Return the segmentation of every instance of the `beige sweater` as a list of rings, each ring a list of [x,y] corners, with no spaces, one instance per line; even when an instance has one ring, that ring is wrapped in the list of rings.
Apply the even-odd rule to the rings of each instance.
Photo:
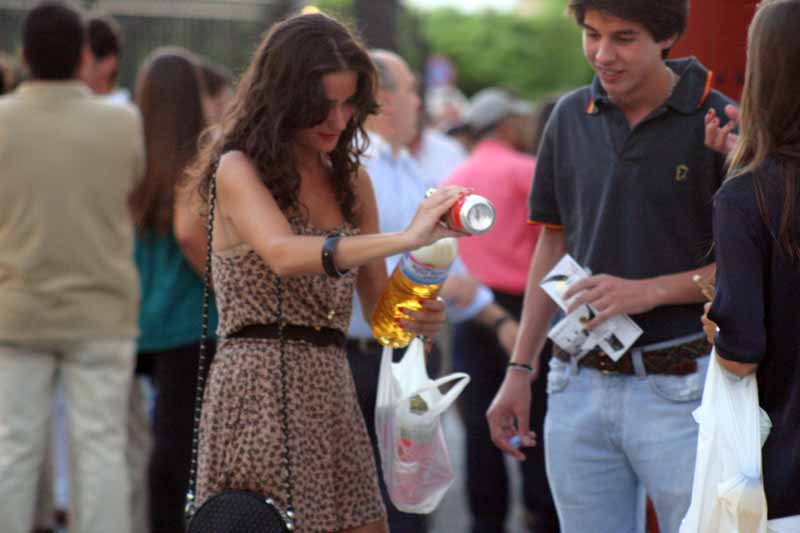
[[[135,337],[138,330],[138,280],[133,258],[133,228],[125,200],[133,184],[143,173],[145,164],[141,120],[134,107],[108,103],[92,95],[82,83],[33,81],[22,85],[15,93],[0,98],[0,341],[52,340],[100,337]]]

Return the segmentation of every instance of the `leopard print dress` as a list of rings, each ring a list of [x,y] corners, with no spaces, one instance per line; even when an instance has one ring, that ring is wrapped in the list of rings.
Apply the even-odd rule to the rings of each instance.
[[[220,341],[210,371],[203,404],[198,466],[197,499],[200,506],[209,496],[228,489],[247,490],[272,497],[285,510],[287,500],[283,449],[279,340],[269,339],[223,339],[245,325],[277,323],[277,276],[252,249],[241,247],[213,255],[213,278],[220,320],[218,330]],[[335,532],[386,519],[378,487],[376,466],[344,349],[337,346],[320,347],[301,341],[284,341],[287,373],[289,433],[296,529],[300,533]],[[337,280],[322,274],[295,276],[283,279],[283,317],[290,324],[331,327],[347,333],[357,270],[353,269]],[[298,220],[290,221],[296,234],[321,236],[327,233]],[[346,223],[340,231],[348,235],[357,231]]]

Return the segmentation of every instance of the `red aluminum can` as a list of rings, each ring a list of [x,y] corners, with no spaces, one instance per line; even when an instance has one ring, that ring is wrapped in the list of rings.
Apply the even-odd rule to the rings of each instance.
[[[485,197],[475,194],[466,194],[461,197],[441,220],[450,228],[459,231],[471,234],[479,234],[487,232],[494,225],[495,219],[495,210],[493,204]],[[426,198],[435,192],[436,188],[431,188],[426,191]]]
[[[486,198],[476,194],[470,194],[462,197],[453,205],[446,216],[446,224],[452,229],[471,234],[481,234],[486,232],[494,225],[495,219],[495,210],[493,204]]]

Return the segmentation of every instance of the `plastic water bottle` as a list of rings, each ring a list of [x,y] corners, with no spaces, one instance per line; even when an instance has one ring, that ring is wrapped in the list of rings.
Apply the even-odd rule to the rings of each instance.
[[[397,452],[400,460],[407,463],[414,462],[421,451],[432,446],[438,427],[437,418],[430,423],[421,423],[422,418],[429,409],[427,403],[419,394],[409,399],[407,407],[398,410],[398,427],[400,435]]]
[[[443,491],[447,488],[454,478],[454,473],[446,455],[446,449],[443,442],[439,442],[440,436],[439,417],[425,417],[429,410],[428,404],[421,396],[417,394],[397,410],[397,428],[400,436],[396,441],[396,461],[389,480],[389,488],[392,500],[399,508],[412,512],[430,512],[423,509],[431,503],[438,501]]]
[[[398,348],[407,346],[415,335],[405,330],[395,321],[400,318],[408,319],[407,315],[400,308],[417,311],[422,308],[421,300],[435,298],[447,277],[449,268],[457,254],[457,243],[455,238],[444,238],[429,245],[404,254],[394,270],[373,314],[371,322],[373,335],[380,344]]]

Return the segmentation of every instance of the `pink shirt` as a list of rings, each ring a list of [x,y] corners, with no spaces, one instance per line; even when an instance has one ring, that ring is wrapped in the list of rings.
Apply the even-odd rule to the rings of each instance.
[[[537,225],[528,224],[528,198],[532,183],[536,161],[534,157],[516,151],[504,144],[495,140],[488,139],[479,143],[467,161],[458,167],[446,180],[444,184],[453,184],[473,188],[474,192],[489,199],[494,205],[496,212],[495,226],[488,233],[459,239],[459,255],[472,275],[491,288],[514,294],[524,294],[529,266],[541,228]]]

